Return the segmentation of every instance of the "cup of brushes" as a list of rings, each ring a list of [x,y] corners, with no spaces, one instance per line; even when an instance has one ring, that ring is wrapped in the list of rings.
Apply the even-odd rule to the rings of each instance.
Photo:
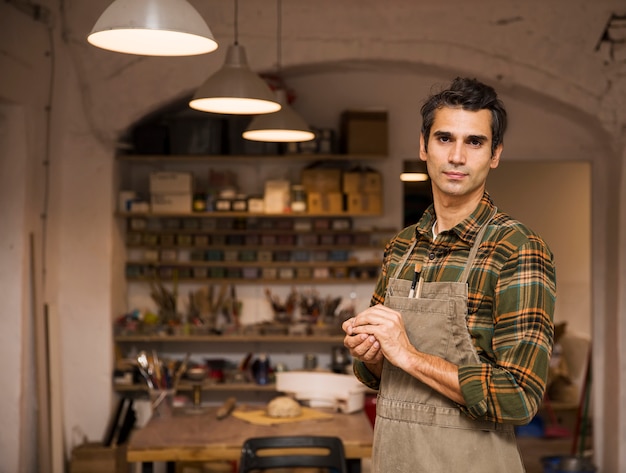
[[[144,379],[148,388],[153,415],[160,416],[166,416],[171,415],[173,406],[173,399],[183,374],[186,372],[189,359],[191,353],[187,353],[184,359],[177,365],[176,361],[166,363],[159,359],[156,351],[152,351],[152,356],[148,356],[146,352],[142,350],[137,357],[137,365],[140,373]]]

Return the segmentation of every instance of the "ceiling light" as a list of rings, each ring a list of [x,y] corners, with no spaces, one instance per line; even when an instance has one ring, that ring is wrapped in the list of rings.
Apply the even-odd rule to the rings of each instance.
[[[274,95],[265,81],[251,70],[248,66],[244,48],[237,44],[228,46],[225,63],[221,69],[207,79],[194,95],[189,104],[190,107],[200,111],[227,114],[253,114],[270,113],[278,111],[282,106],[276,102]]]
[[[235,0],[235,39],[234,44],[228,47],[225,62],[221,69],[207,79],[196,92],[189,104],[191,108],[202,111],[224,114],[240,114],[245,115],[271,113],[280,110],[281,106],[276,100],[271,90],[265,81],[249,68],[244,48],[238,44],[238,2]]]
[[[310,129],[306,122],[289,106],[285,90],[278,88],[275,92],[277,101],[283,106],[278,112],[255,116],[243,134],[243,138],[254,141],[273,142],[298,142],[309,141],[315,138],[315,134]]]
[[[185,0],[115,0],[102,14],[94,26],[87,39],[89,43],[103,49],[130,54],[154,56],[186,56],[208,53],[217,49],[218,45],[206,23],[197,11]]]
[[[400,180],[404,182],[421,182],[426,181],[430,178],[429,177],[427,173],[415,172],[403,172],[400,176]]]
[[[412,159],[403,161],[403,171],[400,176],[400,180],[403,182],[421,182],[428,181],[429,177],[426,164],[424,161]]]
[[[282,108],[277,112],[258,116],[253,119],[242,136],[246,139],[254,141],[273,142],[299,142],[310,141],[314,139],[315,135],[310,129],[306,121],[302,118],[290,107],[285,87],[280,77],[281,63],[281,52],[282,36],[281,32],[282,22],[282,15],[281,0],[277,0],[277,77],[279,81],[279,85],[275,91],[276,97]]]

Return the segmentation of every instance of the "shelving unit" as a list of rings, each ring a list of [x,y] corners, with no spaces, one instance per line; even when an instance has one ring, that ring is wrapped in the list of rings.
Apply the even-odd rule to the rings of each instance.
[[[116,212],[125,241],[125,278],[134,295],[149,291],[148,283],[156,278],[166,284],[190,285],[217,284],[243,285],[254,291],[254,285],[346,285],[353,290],[355,284],[373,284],[377,276],[385,243],[396,230],[359,225],[358,220],[376,217],[375,213],[266,213],[222,211],[170,213],[130,212]],[[147,178],[153,171],[173,171],[192,172],[202,187],[211,171],[236,173],[240,187],[250,195],[261,195],[263,181],[278,175],[295,183],[309,162],[330,161],[342,169],[386,159],[379,155],[334,155],[306,154],[223,156],[213,155],[139,155],[121,154],[117,157],[120,189],[137,191],[145,195],[148,191]],[[274,362],[285,359],[289,369],[299,369],[306,353],[318,354],[322,368],[330,360],[333,347],[343,345],[343,335],[153,335],[127,333],[113,337],[117,350],[123,357],[138,350],[155,350],[162,356],[180,359],[186,351],[200,359],[211,356],[240,360],[247,353],[267,353]],[[208,380],[202,383],[203,400],[218,401],[233,393],[239,400],[266,401],[275,395],[275,386],[244,382],[216,383]],[[114,390],[122,395],[143,395],[145,386],[114,383]],[[182,380],[180,391],[191,391],[195,383]]]
[[[149,350],[156,349],[159,353],[176,352],[182,352],[202,353],[206,351],[215,352],[226,352],[230,354],[236,354],[250,352],[266,352],[270,357],[283,354],[299,356],[304,352],[320,353],[333,347],[343,345],[343,335],[318,335],[300,336],[276,335],[149,335],[132,334],[130,335],[116,335],[113,340],[121,351],[138,350]],[[202,384],[202,391],[206,397],[212,396],[217,397],[229,393],[242,397],[257,396],[266,397],[275,395],[275,384],[260,385],[250,382],[219,383],[207,379]],[[114,390],[121,394],[133,395],[148,392],[144,383],[138,384],[114,384]],[[195,384],[184,379],[179,386],[179,392],[191,392]]]
[[[266,214],[249,216],[244,213],[210,212],[211,213],[158,215],[124,213],[128,225],[126,245],[128,250],[126,279],[140,281],[157,276],[162,280],[207,282],[217,280],[243,284],[287,280],[297,283],[364,281],[373,281],[377,274],[385,238],[394,231],[389,229],[353,230],[352,218],[323,216],[291,215],[291,220],[286,220],[284,215],[279,216]]]

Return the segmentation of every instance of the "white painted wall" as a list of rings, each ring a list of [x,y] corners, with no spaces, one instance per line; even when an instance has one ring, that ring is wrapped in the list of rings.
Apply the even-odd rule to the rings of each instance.
[[[616,473],[626,469],[626,452],[617,447],[626,441],[626,409],[619,402],[626,394],[626,384],[615,373],[624,372],[626,353],[619,337],[624,304],[624,219],[623,202],[625,146],[621,133],[626,120],[626,89],[623,58],[611,59],[605,48],[595,49],[610,12],[623,12],[623,0],[528,2],[489,0],[467,8],[465,1],[449,0],[426,4],[397,0],[386,2],[356,0],[311,2],[295,0],[283,4],[283,65],[300,96],[295,106],[313,122],[331,119],[330,110],[349,104],[387,104],[392,112],[392,156],[402,158],[415,152],[418,102],[433,80],[446,80],[457,74],[473,75],[497,85],[514,117],[507,152],[512,160],[585,160],[593,162],[592,254],[594,362],[595,440],[598,464],[603,472]],[[31,228],[42,239],[39,217],[43,204],[46,115],[51,57],[55,64],[51,154],[49,231],[47,236],[46,275],[42,299],[58,312],[61,343],[58,354],[64,441],[68,448],[86,436],[94,441],[102,437],[111,406],[111,319],[122,309],[123,289],[119,282],[121,239],[114,219],[114,144],[120,132],[140,117],[171,99],[191,92],[222,63],[225,46],[209,56],[190,58],[140,58],[97,50],[86,43],[84,37],[110,0],[80,2],[41,1],[52,10],[51,23],[36,21],[7,2],[0,4],[0,99],[23,107],[27,140],[25,229],[14,237],[23,245]],[[275,63],[275,1],[250,0],[240,3],[240,41],[246,48],[253,68],[271,70]],[[223,47],[232,40],[232,3],[212,0],[195,2]],[[35,453],[23,439],[1,437],[0,457],[24,466]],[[386,219],[397,219],[393,179],[386,174]],[[1,316],[15,328],[30,316],[24,305],[18,314],[11,310]],[[8,366],[7,379],[23,380],[29,369],[28,362]],[[23,413],[34,405],[25,399],[21,420],[32,431],[32,419]],[[16,345],[5,348],[15,353],[29,348],[16,336]],[[14,406],[3,405],[0,415],[8,420]],[[318,79],[339,81],[327,86],[313,85]],[[333,105],[321,108],[306,101],[322,103],[322,96]],[[1,147],[3,162],[16,154]],[[19,178],[10,180],[11,189],[20,189]],[[351,87],[341,89],[341,78]],[[47,40],[51,32],[54,48]]]

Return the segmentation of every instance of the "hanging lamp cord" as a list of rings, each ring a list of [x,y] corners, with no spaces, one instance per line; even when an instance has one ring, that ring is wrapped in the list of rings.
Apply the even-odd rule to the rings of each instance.
[[[238,46],[238,0],[235,0],[234,3],[234,44]]]
[[[280,77],[281,66],[282,66],[281,62],[282,56],[282,0],[277,0],[277,72]]]

